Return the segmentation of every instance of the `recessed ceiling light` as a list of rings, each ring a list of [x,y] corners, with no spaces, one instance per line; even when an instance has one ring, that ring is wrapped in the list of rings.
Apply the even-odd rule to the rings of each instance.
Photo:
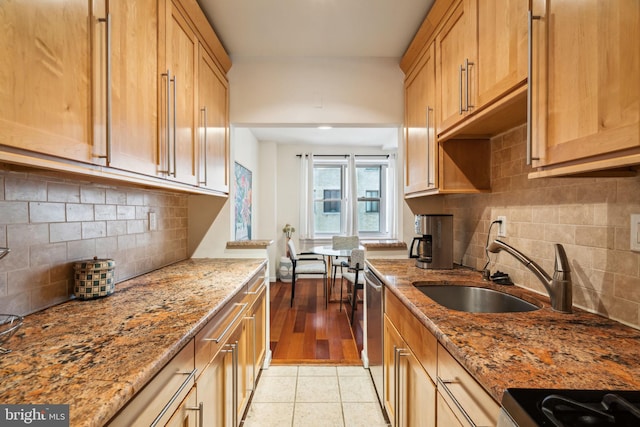
[[[318,126],[318,129],[323,130],[327,130],[332,129],[332,126],[326,125],[325,125]]]

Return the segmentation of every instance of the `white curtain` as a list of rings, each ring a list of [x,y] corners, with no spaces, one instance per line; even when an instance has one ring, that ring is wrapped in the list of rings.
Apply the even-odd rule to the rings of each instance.
[[[299,208],[300,216],[299,239],[309,239],[313,238],[313,201],[314,197],[313,192],[313,154],[309,153],[305,153],[301,155],[299,185],[300,183],[300,204]]]
[[[396,154],[390,154],[388,158],[387,188],[387,197],[391,198],[391,203],[387,204],[389,206],[387,222],[389,230],[390,238],[397,239],[398,231],[398,223],[397,219],[399,214],[398,201],[398,193],[396,185],[397,180],[396,179]]]
[[[346,183],[346,191],[348,207],[347,212],[349,212],[346,219],[346,227],[345,234],[348,236],[358,235],[358,216],[357,214],[358,210],[357,177],[357,172],[355,160],[355,155],[351,154],[348,158],[348,165],[347,169],[348,173]]]

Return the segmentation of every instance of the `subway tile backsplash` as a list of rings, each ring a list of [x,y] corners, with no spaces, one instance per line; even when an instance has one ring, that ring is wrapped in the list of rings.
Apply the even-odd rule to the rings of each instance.
[[[70,299],[73,295],[73,265],[75,261],[97,257],[114,259],[116,263],[116,281],[121,281],[187,258],[187,196],[182,194],[93,183],[79,179],[61,179],[54,173],[31,170],[18,170],[0,165],[0,246],[9,246],[12,252],[0,261],[0,312],[27,314]],[[149,231],[148,212],[154,212],[157,220],[157,230]]]
[[[484,250],[491,221],[504,214],[507,218],[507,237],[501,238],[534,259],[548,272],[553,272],[554,249],[552,243],[563,243],[570,262],[574,304],[640,329],[640,253],[630,251],[630,213],[640,213],[640,177],[608,178],[558,178],[528,179],[527,174],[532,170],[525,164],[526,126],[521,126],[494,138],[492,142],[492,192],[487,194],[445,196],[446,211],[454,214],[454,256],[456,261],[481,270],[487,261]],[[515,283],[545,294],[542,284],[516,260],[506,253],[490,254],[492,272],[499,270],[509,273]],[[490,238],[497,239],[497,226],[493,226]]]

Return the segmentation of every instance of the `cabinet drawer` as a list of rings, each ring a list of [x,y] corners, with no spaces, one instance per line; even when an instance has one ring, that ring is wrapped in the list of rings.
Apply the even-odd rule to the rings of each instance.
[[[467,415],[475,425],[484,426],[496,426],[499,413],[499,406],[487,392],[475,380],[448,352],[445,348],[438,344],[437,364],[438,374],[438,380],[437,385],[439,393],[463,425],[472,424],[467,421]]]
[[[234,330],[234,326],[241,322],[248,306],[247,296],[244,290],[237,293],[222,309],[219,313],[215,315],[199,333],[195,336],[195,365],[198,371],[198,374],[202,373],[207,364],[211,361],[226,342],[229,335]]]
[[[249,298],[248,301],[252,305],[265,287],[266,287],[265,276],[265,270],[264,266],[260,271],[253,276],[249,281],[246,288],[246,292]]]
[[[159,416],[158,425],[164,425],[176,410],[187,395],[195,383],[194,356],[194,340],[190,340],[188,344],[143,388],[123,410],[110,422],[109,426],[151,425]]]
[[[385,312],[397,329],[425,370],[434,382],[436,381],[437,339],[428,330],[405,306],[395,295],[388,290],[385,290]]]

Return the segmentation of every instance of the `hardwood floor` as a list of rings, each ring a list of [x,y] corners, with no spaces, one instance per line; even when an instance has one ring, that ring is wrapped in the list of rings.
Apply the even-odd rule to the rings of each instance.
[[[270,295],[271,323],[271,347],[273,364],[312,364],[361,365],[363,307],[361,302],[356,311],[353,331],[349,324],[350,307],[343,304],[342,311],[339,310],[339,302],[330,302],[325,310],[324,297],[321,284],[322,279],[305,279],[296,281],[296,294],[293,307],[290,307],[291,283],[277,281],[271,283]]]

